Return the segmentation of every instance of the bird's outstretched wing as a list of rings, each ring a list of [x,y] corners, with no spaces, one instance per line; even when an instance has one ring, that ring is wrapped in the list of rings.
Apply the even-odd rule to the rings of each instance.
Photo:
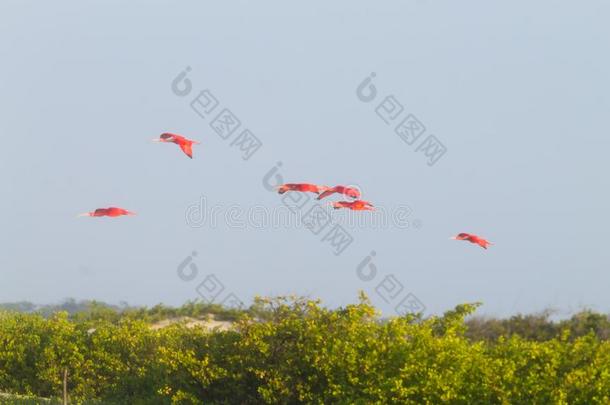
[[[333,194],[337,192],[336,191],[334,188],[331,188],[327,189],[323,192],[317,197],[317,200],[320,200]]]
[[[190,158],[192,159],[193,158],[192,145],[191,143],[182,143],[184,144],[180,144],[180,147],[185,154]]]

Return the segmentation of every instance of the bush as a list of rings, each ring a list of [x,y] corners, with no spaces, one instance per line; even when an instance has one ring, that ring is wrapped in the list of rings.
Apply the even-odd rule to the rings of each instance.
[[[465,319],[475,311],[478,304],[462,304],[442,316],[425,319],[415,316],[382,319],[364,295],[359,303],[335,310],[324,308],[316,301],[292,297],[258,298],[251,309],[233,313],[237,320],[232,331],[214,331],[177,324],[158,330],[152,330],[146,320],[124,310],[118,318],[103,310],[81,316],[62,313],[46,318],[36,314],[3,313],[0,317],[0,391],[48,397],[60,397],[62,370],[68,368],[70,377],[69,387],[72,403],[186,404],[190,403],[231,404],[332,404],[437,404],[518,404],[541,403],[572,404],[610,404],[610,342],[599,337],[607,331],[607,317],[592,313],[581,314],[569,320],[555,323],[544,317],[514,317],[508,320]],[[190,303],[178,310],[157,306],[146,318],[152,321],[160,316],[196,316],[211,309]]]

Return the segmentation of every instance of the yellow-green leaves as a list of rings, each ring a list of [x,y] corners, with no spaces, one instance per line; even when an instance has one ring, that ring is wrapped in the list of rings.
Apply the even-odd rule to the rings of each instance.
[[[0,314],[0,391],[51,397],[60,396],[62,370],[69,369],[69,387],[72,403],[139,404],[416,404],[610,404],[610,341],[599,339],[605,320],[594,314],[583,314],[572,326],[554,331],[544,326],[538,340],[508,332],[495,338],[473,339],[464,319],[475,311],[479,304],[462,304],[442,316],[425,319],[412,316],[383,319],[363,293],[358,303],[334,310],[321,306],[319,301],[295,297],[257,298],[249,312],[232,314],[237,321],[232,330],[214,331],[179,323],[157,330],[151,328],[148,315],[141,320],[109,313],[97,307],[96,317],[59,314],[48,319],[35,315]],[[532,319],[516,316],[514,325],[520,330],[533,323]],[[171,309],[155,306],[153,319]],[[194,302],[186,309],[190,314],[200,310]]]

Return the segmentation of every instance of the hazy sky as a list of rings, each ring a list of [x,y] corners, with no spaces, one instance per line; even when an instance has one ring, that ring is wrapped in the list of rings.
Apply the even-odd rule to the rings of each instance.
[[[362,288],[389,316],[398,302],[411,292],[434,314],[464,302],[483,301],[480,313],[504,315],[553,307],[567,314],[584,306],[610,312],[609,185],[610,3],[603,1],[573,2],[561,1],[462,2],[448,1],[283,1],[163,2],[157,1],[39,2],[14,0],[0,2],[0,177],[3,187],[0,268],[1,276],[0,301],[56,302],[67,297],[139,304],[179,304],[198,297],[197,288],[212,273],[226,286],[217,301],[232,293],[248,303],[254,295],[294,293],[315,296],[332,306],[353,302]],[[283,200],[263,187],[262,178],[279,160],[284,181],[359,185],[366,199],[381,207],[409,206],[410,227],[347,227],[354,241],[339,257],[323,239],[326,230],[317,235],[302,227],[239,227],[223,224],[192,227],[185,222],[185,211],[202,197],[225,213],[232,207],[278,210]],[[191,162],[174,146],[149,142],[163,131],[173,131],[201,141]],[[411,147],[393,132],[397,122],[412,113],[426,126],[426,133]],[[209,125],[223,107],[232,110],[242,126],[225,141]],[[431,168],[417,145],[431,133],[447,147],[447,153]],[[74,218],[78,213],[113,205],[137,211],[137,218]],[[246,162],[232,141],[247,127],[264,145]],[[210,117],[200,118],[188,104],[206,88],[220,101]],[[374,110],[390,94],[405,107],[395,123],[386,125]],[[374,289],[390,274],[404,287],[388,305]],[[497,243],[488,250],[447,238],[460,232],[478,233]],[[189,65],[192,92],[183,98],[173,94],[170,83]],[[195,250],[198,273],[192,282],[179,279],[176,268]],[[356,88],[373,71],[377,97],[369,104],[356,97]],[[357,276],[356,268],[373,249],[377,275],[368,283]],[[331,212],[333,223],[347,226],[340,212]]]

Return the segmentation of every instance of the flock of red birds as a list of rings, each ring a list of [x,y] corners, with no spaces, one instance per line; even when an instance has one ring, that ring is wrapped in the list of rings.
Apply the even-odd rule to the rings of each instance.
[[[374,206],[369,202],[360,199],[361,195],[360,191],[354,187],[339,185],[333,187],[323,186],[307,183],[288,183],[277,187],[279,195],[288,192],[310,192],[318,195],[317,200],[321,200],[334,194],[338,194],[350,198],[351,200],[343,201],[339,201],[332,203],[333,209],[340,209],[344,208],[356,211],[370,211],[374,210]],[[173,143],[179,146],[182,151],[190,158],[193,159],[193,153],[192,146],[201,143],[177,134],[169,133],[162,133],[159,138],[153,139],[153,142],[166,143]],[[107,208],[99,208],[91,212],[81,214],[78,216],[101,217],[115,217],[136,215],[135,213],[122,208],[114,207]],[[486,250],[492,243],[483,238],[473,234],[465,233],[460,233],[450,239],[463,240],[480,246]]]
[[[354,199],[354,201],[341,201],[333,203],[332,205],[334,209],[346,208],[353,210],[374,210],[374,206],[369,202],[360,200],[360,192],[357,188],[339,185],[334,187],[322,186],[306,183],[290,183],[278,186],[278,193],[283,194],[289,191],[304,192],[310,192],[318,194],[317,200],[320,200],[334,194],[340,194]]]

